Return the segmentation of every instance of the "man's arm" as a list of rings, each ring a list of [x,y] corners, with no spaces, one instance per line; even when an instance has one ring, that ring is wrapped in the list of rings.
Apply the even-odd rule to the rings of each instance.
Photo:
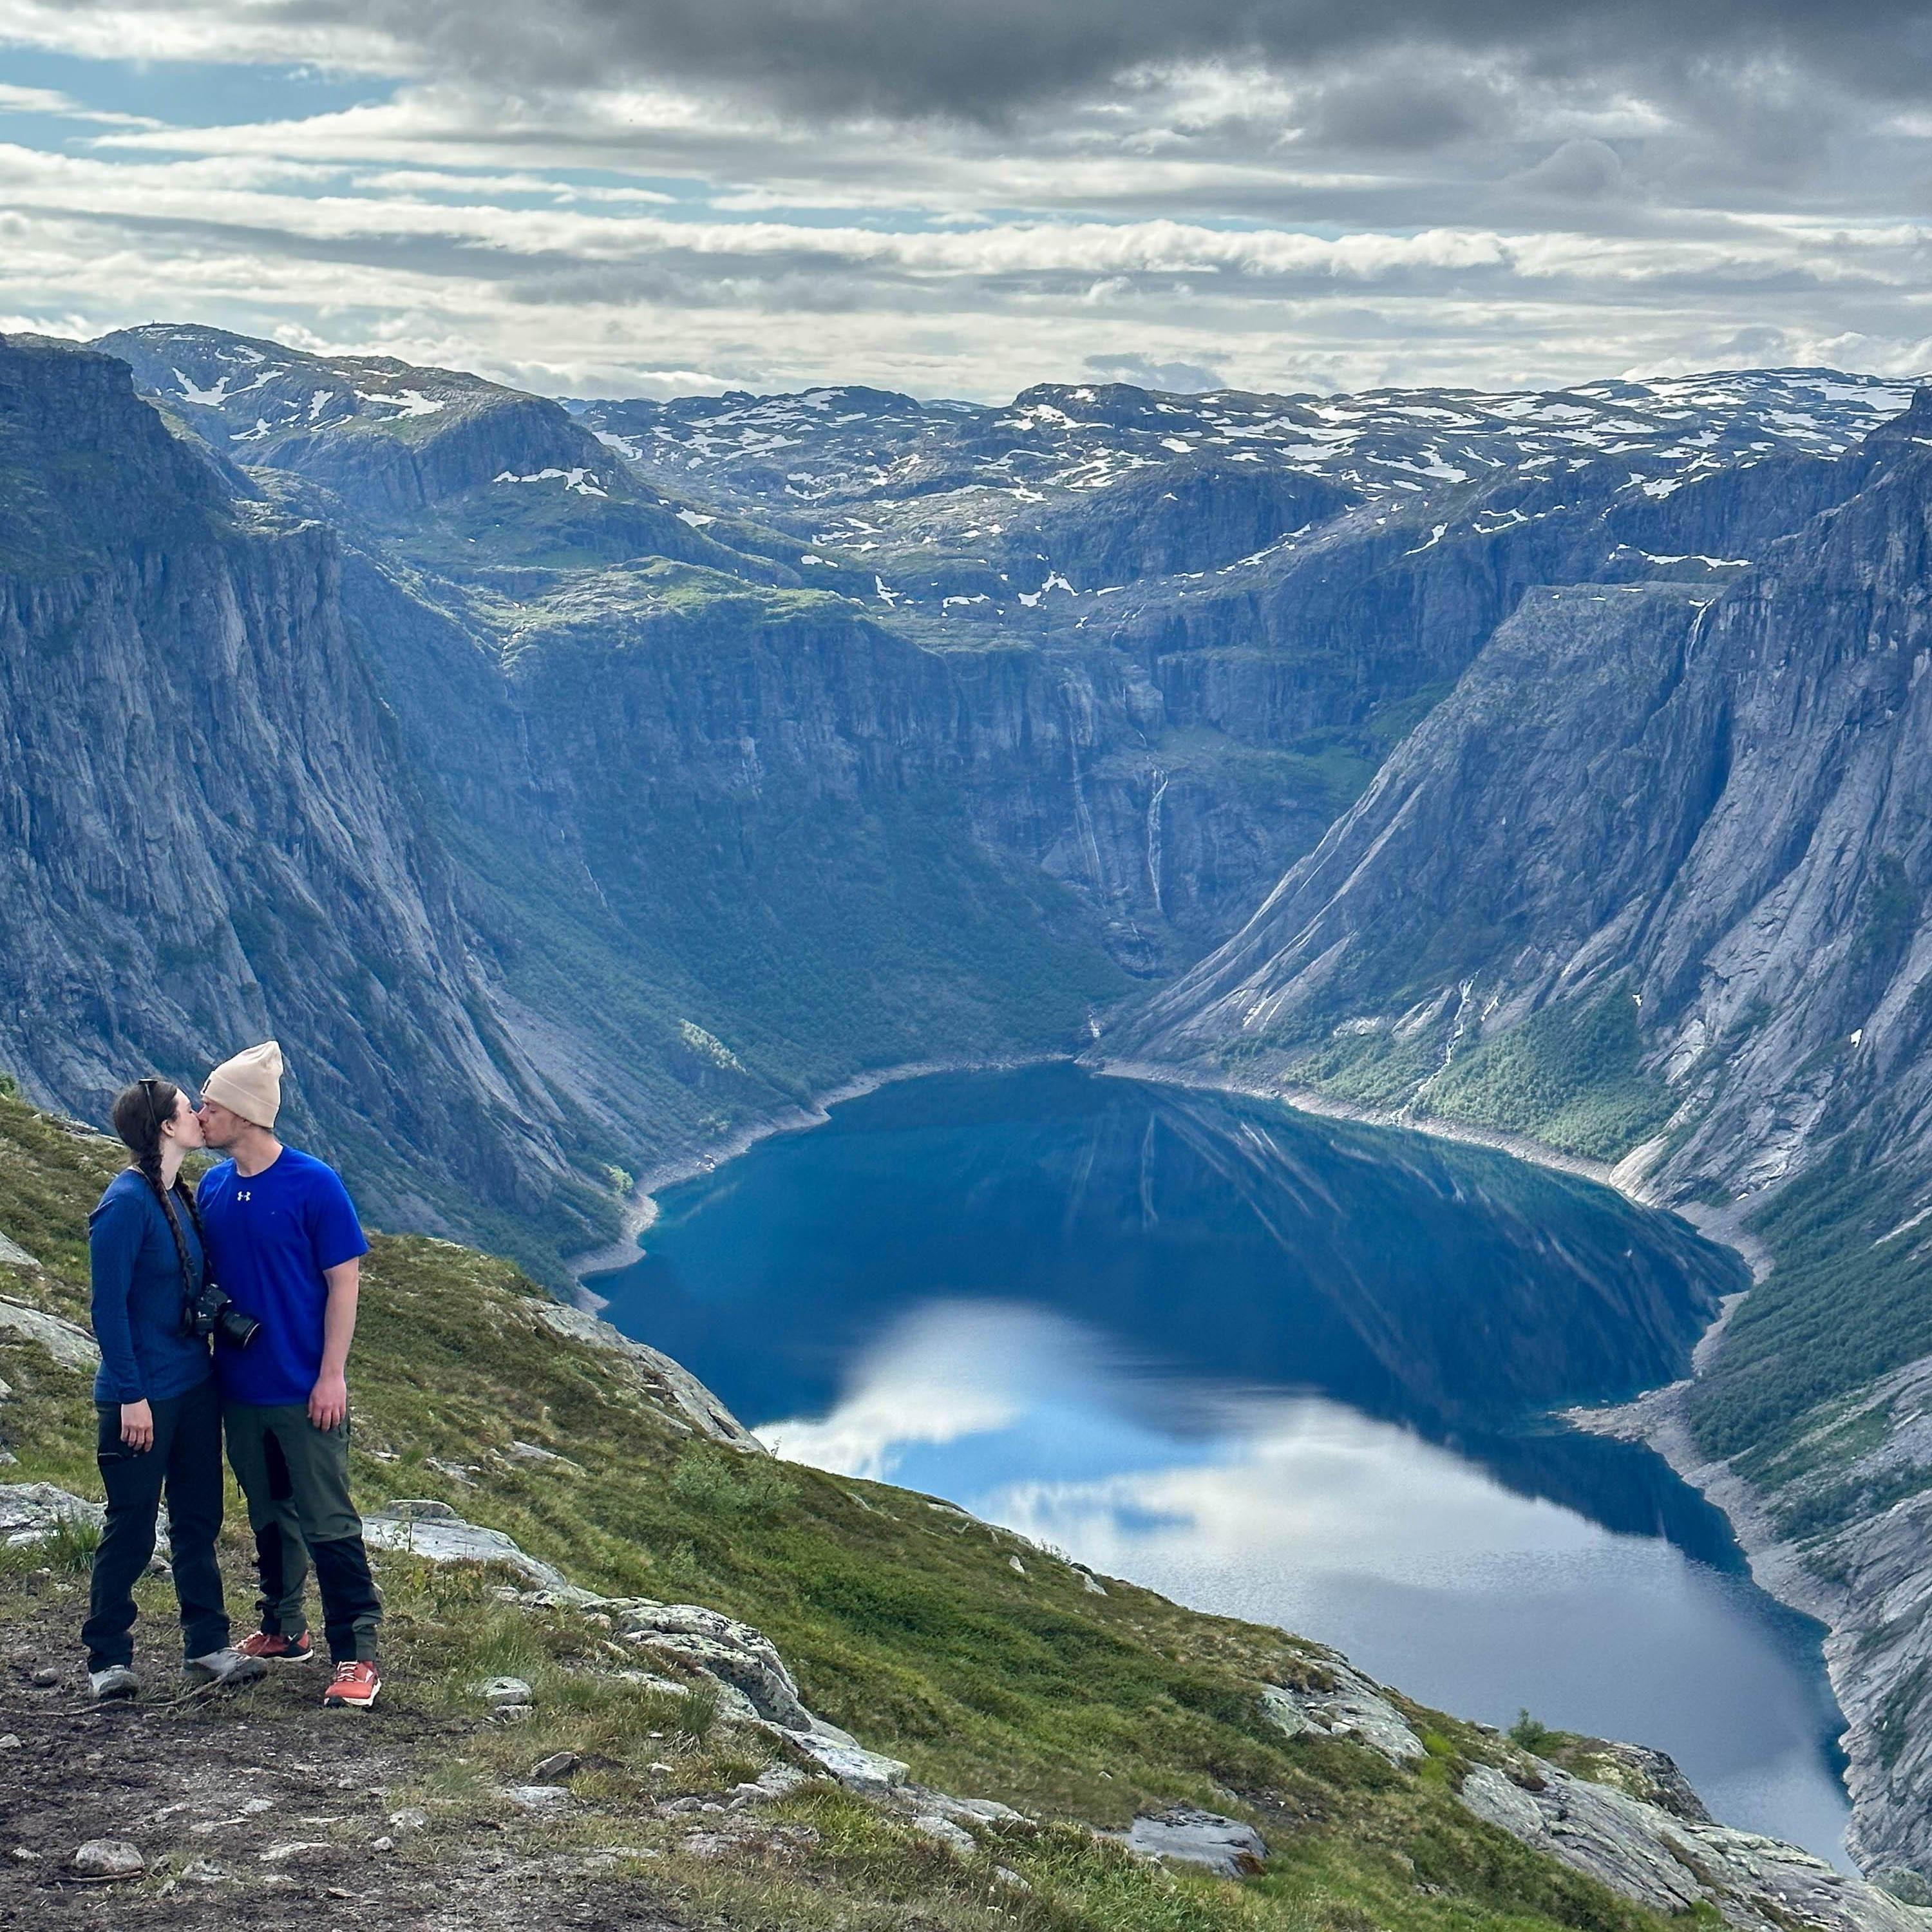
[[[333,1430],[346,1418],[348,1405],[346,1368],[354,1332],[359,1292],[359,1256],[324,1270],[327,1293],[324,1317],[324,1342],[320,1372],[308,1401],[308,1415],[314,1426],[322,1430]]]

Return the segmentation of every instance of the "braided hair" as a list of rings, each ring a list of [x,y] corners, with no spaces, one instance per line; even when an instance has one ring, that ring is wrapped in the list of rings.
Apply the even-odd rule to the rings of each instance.
[[[156,1077],[147,1077],[122,1090],[113,1105],[112,1116],[116,1130],[134,1157],[130,1165],[143,1175],[164,1214],[176,1247],[184,1304],[194,1300],[196,1286],[175,1203],[185,1208],[206,1260],[206,1244],[198,1208],[191,1192],[176,1178],[171,1188],[164,1184],[160,1148],[162,1127],[174,1118],[179,1090],[172,1082]]]

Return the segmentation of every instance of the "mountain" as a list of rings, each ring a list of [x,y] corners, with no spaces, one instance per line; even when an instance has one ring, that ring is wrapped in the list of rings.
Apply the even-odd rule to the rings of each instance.
[[[1306,1085],[1376,1108],[1516,1132],[1608,1162],[1643,1197],[1744,1225],[1767,1246],[1772,1266],[1728,1327],[1704,1376],[1671,1406],[1680,1449],[1756,1527],[1760,1558],[1784,1592],[1834,1624],[1833,1664],[1852,1730],[1857,1847],[1868,1859],[1923,1866],[1932,1853],[1924,1804],[1932,1701],[1932,1602],[1922,1558],[1932,1505],[1922,1389],[1932,1336],[1925,1220],[1932,1179],[1932,682],[1924,592],[1932,523],[1932,393],[1778,490],[1778,464],[1686,484],[1669,508],[1749,560],[1720,583],[1550,585],[1525,598],[1443,701],[1236,935],[1148,1001],[1110,1037],[1108,1050],[1261,1083]]]
[[[491,1240],[560,1286],[570,1255],[616,1229],[638,1168],[714,1155],[843,1082],[904,1063],[992,1061],[1086,1046],[1162,1070],[1534,1138],[1615,1169],[1622,1185],[1762,1246],[1770,1265],[1688,1388],[1630,1419],[1727,1504],[1773,1585],[1828,1622],[1866,1860],[1932,1872],[1932,1592],[1918,1555],[1932,1527],[1932,1084],[1926,581],[1932,412],[1905,386],[1819,370],[1746,371],[1515,394],[1422,390],[1326,398],[1046,386],[996,408],[842,388],[787,396],[560,402],[465,375],[162,323],[77,344],[0,340],[0,1060],[34,1097],[98,1118],[119,1082],[147,1065],[184,1076],[271,1030],[290,1048],[294,1131],[340,1161],[378,1220]]]
[[[146,1060],[184,1071],[272,1025],[296,1049],[295,1118],[394,1220],[490,1235],[559,1280],[561,1256],[613,1226],[630,1170],[731,1137],[869,1069],[1065,1048],[1142,982],[1163,981],[1224,943],[1541,585],[1672,580],[1704,597],[1843,487],[1850,448],[1904,397],[1875,380],[1802,370],[1608,385],[1550,395],[1163,396],[1118,386],[1034,389],[1004,410],[868,392],[564,405],[455,372],[305,353],[194,326],[153,325],[75,347],[8,344],[0,441],[15,863],[1,965],[20,1016],[0,1052],[36,1094],[97,1114],[124,1068]],[[182,775],[173,788],[130,783],[127,743]],[[129,965],[161,963],[157,987],[129,994]]]
[[[0,1058],[30,1086],[98,1117],[120,1081],[147,1064],[190,1078],[235,1041],[275,1031],[291,1049],[293,1127],[340,1158],[375,1211],[419,1226],[493,1229],[560,1280],[559,1250],[609,1232],[629,1183],[619,1167],[785,1108],[867,1064],[1031,1050],[1072,1037],[1088,1005],[1124,985],[1070,894],[980,843],[946,776],[957,699],[944,666],[825,593],[784,590],[754,556],[732,574],[638,546],[719,551],[639,486],[596,495],[473,482],[412,511],[393,510],[392,458],[336,466],[333,488],[265,465],[242,471],[134,395],[126,363],[68,345],[0,347],[0,473],[8,476],[4,632],[9,850]],[[907,716],[931,719],[941,756],[924,755]],[[399,533],[379,551],[368,532],[380,513]],[[433,442],[412,473],[449,476]],[[339,490],[386,477],[359,509]],[[434,560],[460,546],[463,574]]]

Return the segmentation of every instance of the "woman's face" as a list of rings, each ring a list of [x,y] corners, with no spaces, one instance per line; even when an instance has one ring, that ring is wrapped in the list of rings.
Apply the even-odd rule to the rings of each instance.
[[[177,1093],[172,1118],[164,1125],[163,1132],[171,1134],[177,1144],[188,1150],[199,1149],[205,1145],[201,1123],[184,1094]]]

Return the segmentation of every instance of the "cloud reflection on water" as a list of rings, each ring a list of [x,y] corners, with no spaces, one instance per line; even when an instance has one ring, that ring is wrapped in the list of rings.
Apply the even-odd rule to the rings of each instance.
[[[1024,1304],[938,1300],[907,1312],[852,1368],[840,1400],[826,1418],[766,1425],[760,1432],[781,1454],[814,1466],[939,1493],[1109,1574],[1126,1576],[1201,1609],[1278,1624],[1336,1645],[1366,1668],[1448,1709],[1505,1724],[1525,1705],[1550,1723],[1671,1748],[1727,1820],[1768,1828],[1840,1858],[1844,1800],[1819,1760],[1818,1741],[1829,1713],[1815,1706],[1744,1582],[1692,1562],[1664,1538],[1618,1534],[1558,1503],[1506,1489],[1478,1466],[1404,1429],[1314,1395],[1240,1394],[1152,1374],[1077,1322]]]

